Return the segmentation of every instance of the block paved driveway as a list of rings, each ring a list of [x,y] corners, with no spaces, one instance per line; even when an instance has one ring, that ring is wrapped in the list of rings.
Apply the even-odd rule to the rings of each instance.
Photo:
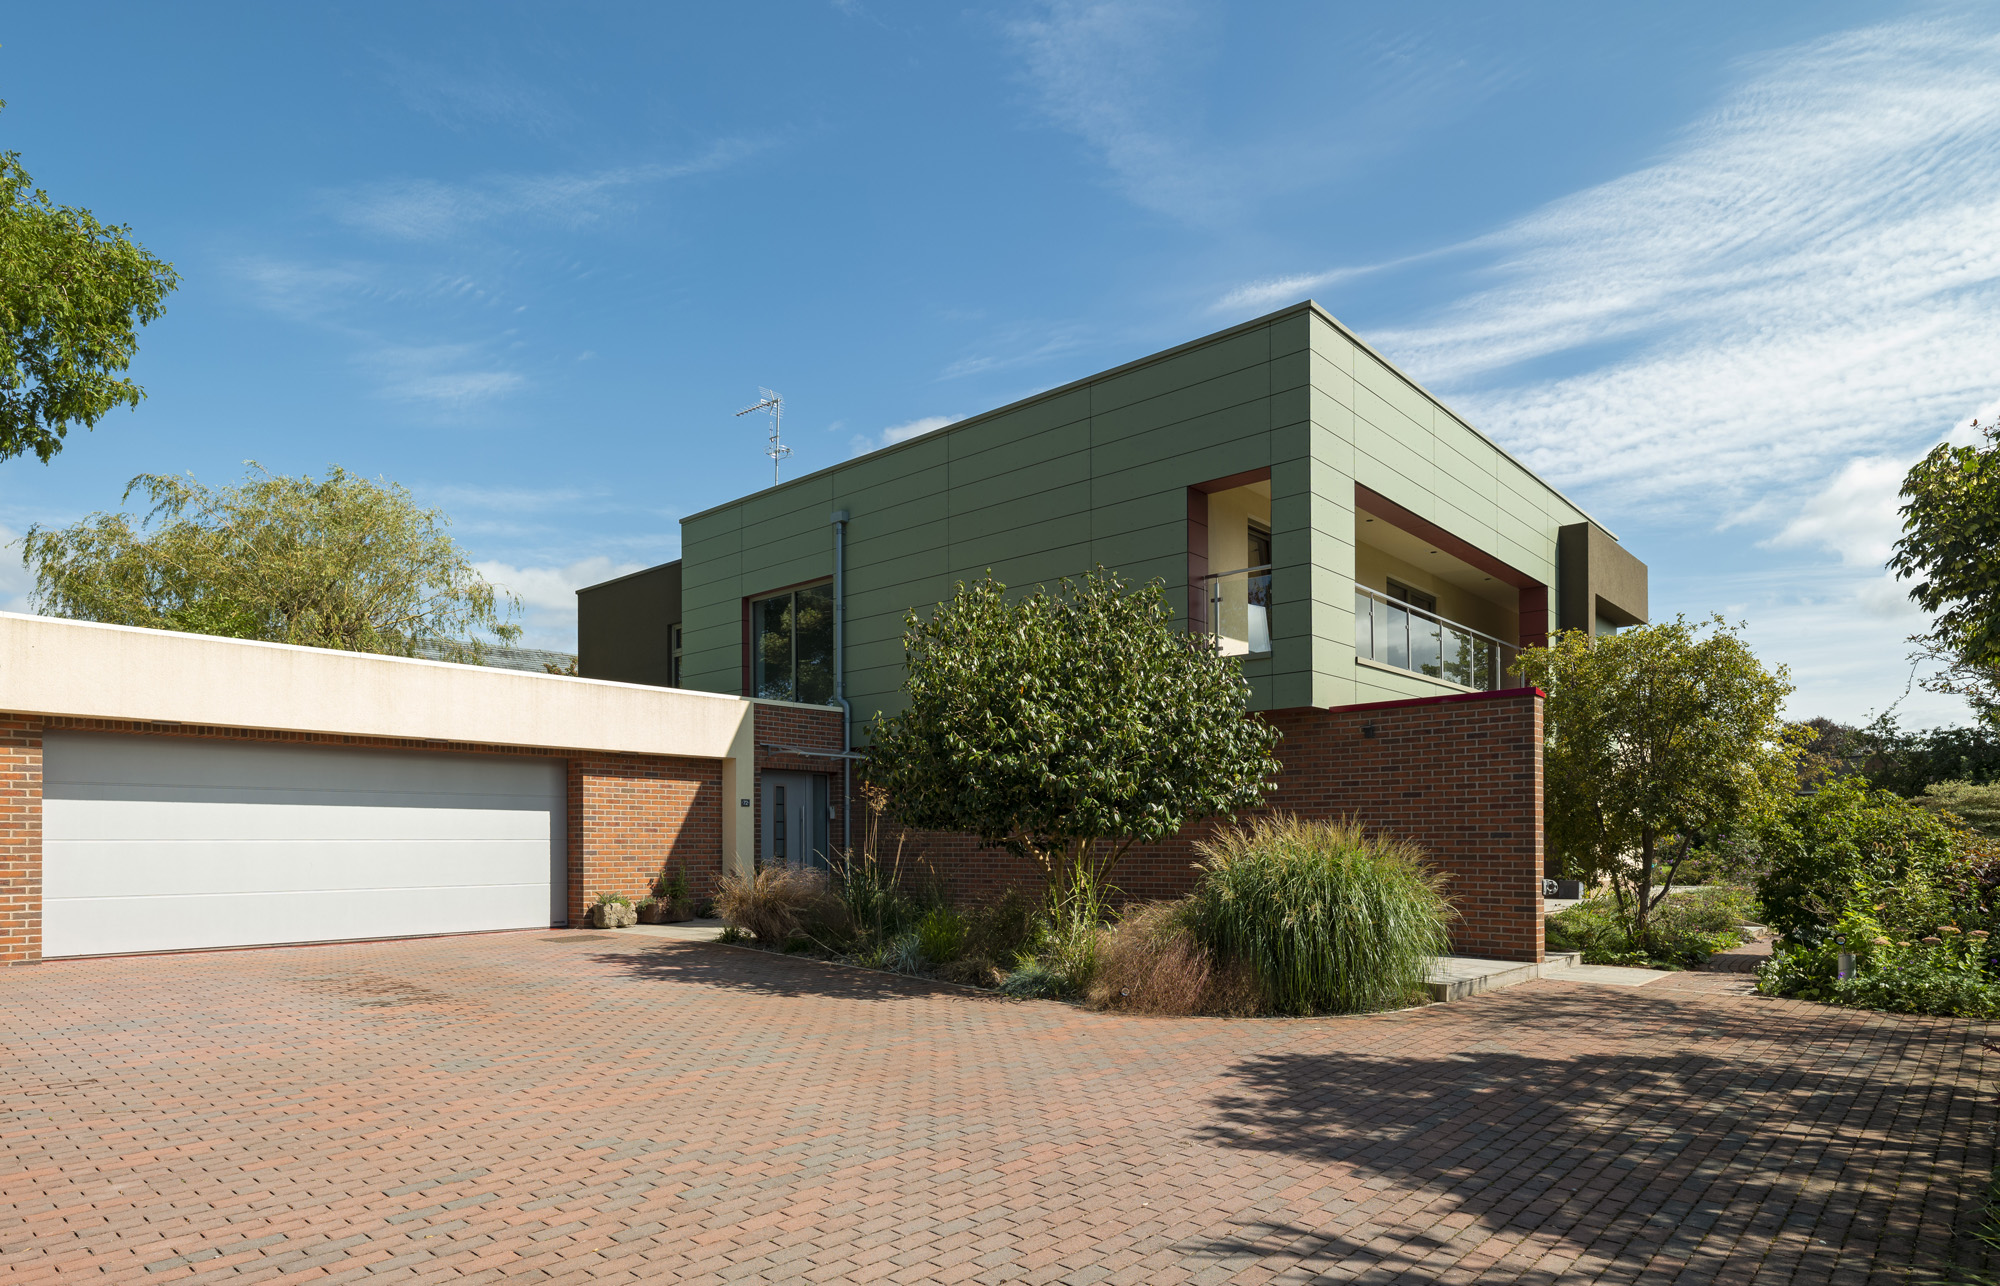
[[[1639,990],[1548,981],[1400,1015],[1309,1021],[1166,1020],[1096,1015],[728,948],[585,932],[540,932],[424,941],[52,963],[0,973],[0,1281],[271,1282],[311,1281],[1838,1282],[1903,1281],[1908,1267],[1970,1257],[1995,1127],[1993,1068],[1977,1024],[1884,1016],[1753,997],[1740,975],[1681,975]]]

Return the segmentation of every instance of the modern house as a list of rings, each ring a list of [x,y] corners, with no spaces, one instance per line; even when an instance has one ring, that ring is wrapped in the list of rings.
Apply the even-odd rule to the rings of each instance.
[[[1560,628],[1602,631],[1646,620],[1646,568],[1589,515],[1309,301],[687,517],[679,561],[579,591],[579,665],[583,676],[849,709],[854,736],[899,701],[904,613],[927,608],[988,571],[1012,587],[1050,583],[1104,565],[1134,582],[1163,582],[1194,629],[1241,659],[1256,709],[1284,727],[1287,775],[1274,806],[1355,814],[1413,834],[1462,877],[1461,899],[1511,925],[1483,949],[1540,953],[1540,701],[1506,672],[1517,652]],[[819,771],[759,784],[759,857],[793,862],[838,841],[823,828],[843,789],[841,763],[829,758]],[[1185,880],[1185,846],[1121,871],[1128,889],[1166,892]],[[1008,878],[996,858],[960,850],[950,873],[979,886]],[[1475,720],[1469,700],[1525,710],[1497,760],[1486,706]],[[1353,722],[1369,760],[1331,731]],[[1304,747],[1330,737],[1310,771]]]

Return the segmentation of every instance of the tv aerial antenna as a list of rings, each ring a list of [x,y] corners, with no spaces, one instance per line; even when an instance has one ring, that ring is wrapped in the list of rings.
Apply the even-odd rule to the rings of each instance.
[[[773,486],[778,484],[780,462],[791,454],[791,448],[781,445],[780,432],[783,397],[768,388],[760,388],[761,400],[735,413],[736,418],[759,411],[769,411],[771,428],[768,446],[763,452],[773,460]]]

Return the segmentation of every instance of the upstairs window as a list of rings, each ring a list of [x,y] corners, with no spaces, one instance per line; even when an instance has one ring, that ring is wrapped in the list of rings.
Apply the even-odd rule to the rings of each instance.
[[[754,697],[814,704],[830,704],[833,696],[833,604],[831,584],[822,584],[757,599],[750,602],[751,692]]]

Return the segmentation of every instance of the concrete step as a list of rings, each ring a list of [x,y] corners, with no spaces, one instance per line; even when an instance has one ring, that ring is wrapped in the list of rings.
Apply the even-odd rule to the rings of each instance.
[[[1581,953],[1551,953],[1539,964],[1528,962],[1491,960],[1473,957],[1449,956],[1438,958],[1425,982],[1434,1003],[1457,1000],[1542,977],[1553,970],[1571,968],[1580,965]]]

